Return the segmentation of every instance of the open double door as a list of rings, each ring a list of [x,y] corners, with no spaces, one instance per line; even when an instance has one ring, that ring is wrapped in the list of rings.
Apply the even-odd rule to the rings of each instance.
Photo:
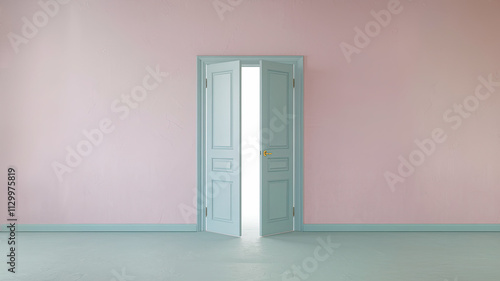
[[[231,61],[206,65],[206,153],[205,157],[206,213],[206,231],[241,237],[241,70],[241,61]],[[294,173],[293,98],[294,84],[293,65],[261,60],[260,65],[261,76],[260,107],[261,122],[260,127],[261,142],[260,146],[260,236],[269,235],[293,231],[294,215]]]

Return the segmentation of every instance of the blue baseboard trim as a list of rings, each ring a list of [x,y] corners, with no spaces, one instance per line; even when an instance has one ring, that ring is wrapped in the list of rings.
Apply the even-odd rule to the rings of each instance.
[[[500,224],[303,224],[303,231],[417,231],[464,231],[462,232],[471,231],[500,231]]]
[[[166,232],[170,231],[174,232],[179,231],[177,232],[197,231],[197,227],[196,224],[16,224],[16,231],[37,232],[51,231],[58,232],[87,232],[124,231],[122,232],[133,231],[147,232],[154,231]],[[9,224],[1,224],[1,232],[10,231],[7,227]]]

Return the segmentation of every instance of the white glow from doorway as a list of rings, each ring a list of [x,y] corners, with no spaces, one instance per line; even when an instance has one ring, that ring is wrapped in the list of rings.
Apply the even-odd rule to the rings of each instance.
[[[260,67],[242,67],[242,95],[241,99],[242,135],[242,197],[242,229],[243,235],[258,235],[260,210],[260,128]]]

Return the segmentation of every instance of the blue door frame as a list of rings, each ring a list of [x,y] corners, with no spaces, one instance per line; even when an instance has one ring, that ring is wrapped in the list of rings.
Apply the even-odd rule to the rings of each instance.
[[[197,231],[205,231],[206,227],[205,223],[206,193],[206,188],[204,182],[205,174],[206,140],[205,115],[206,102],[205,89],[206,67],[208,64],[239,60],[241,61],[242,66],[260,66],[260,61],[263,60],[291,64],[294,66],[295,87],[294,102],[294,153],[295,157],[294,166],[294,205],[295,209],[294,226],[294,231],[303,231],[303,56],[198,56],[197,59]]]

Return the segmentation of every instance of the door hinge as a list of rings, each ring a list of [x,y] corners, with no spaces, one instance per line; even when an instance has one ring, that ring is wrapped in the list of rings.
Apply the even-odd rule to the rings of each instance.
[[[207,79],[205,79],[205,83],[206,89],[208,87],[208,83]]]
[[[207,218],[208,209],[206,206],[205,211],[205,215]]]
[[[293,216],[295,216],[295,207],[293,207]]]
[[[293,79],[293,88],[295,88],[295,79]]]

